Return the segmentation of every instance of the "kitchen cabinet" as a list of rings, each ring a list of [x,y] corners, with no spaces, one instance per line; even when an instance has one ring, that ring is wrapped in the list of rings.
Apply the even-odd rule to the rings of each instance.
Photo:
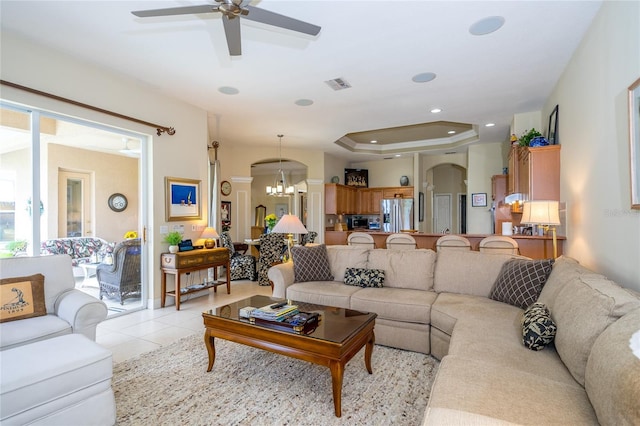
[[[358,195],[357,188],[338,184],[325,184],[325,214],[357,214]]]
[[[523,193],[528,200],[554,200],[559,201],[560,195],[560,144],[541,147],[512,147],[509,157],[508,193]]]
[[[329,245],[347,245],[347,239],[349,232],[345,231],[336,231],[326,230],[324,237],[324,244]]]
[[[360,196],[359,201],[359,205],[358,214],[380,214],[380,203],[383,197],[383,188],[362,188],[358,190]]]
[[[493,175],[492,178],[492,200],[497,204],[504,201],[504,200],[507,195],[507,175]]]
[[[383,190],[383,198],[413,198],[413,187],[384,187]]]

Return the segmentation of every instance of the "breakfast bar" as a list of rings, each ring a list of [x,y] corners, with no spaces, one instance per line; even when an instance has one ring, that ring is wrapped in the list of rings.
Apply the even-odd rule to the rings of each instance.
[[[509,236],[518,242],[520,255],[535,259],[544,259],[553,257],[553,238],[550,236],[532,236],[516,234]],[[445,234],[435,234],[415,232],[409,234],[416,240],[417,248],[422,248],[436,250],[436,241]],[[357,231],[343,231],[325,230],[325,243],[328,245],[346,245],[349,234]],[[391,234],[386,232],[372,231],[364,231],[371,235],[374,239],[376,248],[386,248],[386,238]],[[489,234],[464,234],[463,236],[471,242],[471,249],[477,251],[481,240],[491,235]],[[558,256],[563,255],[563,244],[566,239],[566,236],[557,236],[557,250]]]

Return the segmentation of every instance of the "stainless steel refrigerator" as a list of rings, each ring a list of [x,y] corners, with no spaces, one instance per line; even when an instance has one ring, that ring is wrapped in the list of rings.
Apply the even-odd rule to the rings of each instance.
[[[392,232],[396,233],[405,230],[413,229],[413,199],[394,198],[392,199],[383,199],[381,202],[381,207],[380,212],[381,216],[382,232]]]

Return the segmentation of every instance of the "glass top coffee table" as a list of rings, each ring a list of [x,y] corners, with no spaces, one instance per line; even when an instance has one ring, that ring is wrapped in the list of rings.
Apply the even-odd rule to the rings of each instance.
[[[299,332],[277,329],[264,324],[254,323],[239,316],[239,310],[249,306],[257,308],[284,301],[264,296],[254,296],[203,313],[205,332],[204,338],[209,358],[207,373],[212,370],[215,359],[215,348],[214,341],[216,337],[325,366],[331,370],[335,416],[341,417],[341,392],[345,365],[365,346],[365,364],[368,372],[372,374],[371,357],[374,345],[374,330],[376,314],[292,301],[289,303],[297,305],[300,312],[316,312],[320,314],[320,323],[311,330]]]

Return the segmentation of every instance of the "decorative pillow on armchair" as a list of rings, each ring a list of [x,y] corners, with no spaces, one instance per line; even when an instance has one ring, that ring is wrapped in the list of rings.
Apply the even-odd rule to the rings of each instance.
[[[0,279],[0,322],[5,322],[46,315],[46,309],[44,293],[44,275],[40,274],[36,274],[31,276],[8,278]]]
[[[378,269],[356,268],[347,268],[345,271],[344,284],[363,287],[369,287],[382,288],[384,283],[385,275],[384,270]]]
[[[333,281],[334,277],[332,275],[325,244],[315,246],[294,246],[290,249],[293,262],[295,282],[318,281]]]
[[[513,259],[504,263],[489,298],[525,309],[536,301],[551,271],[554,260],[552,259],[539,260]]]
[[[523,340],[523,344],[529,349],[538,351],[542,349],[553,341],[556,335],[557,327],[550,315],[548,308],[543,303],[533,303],[523,314],[522,322]]]

